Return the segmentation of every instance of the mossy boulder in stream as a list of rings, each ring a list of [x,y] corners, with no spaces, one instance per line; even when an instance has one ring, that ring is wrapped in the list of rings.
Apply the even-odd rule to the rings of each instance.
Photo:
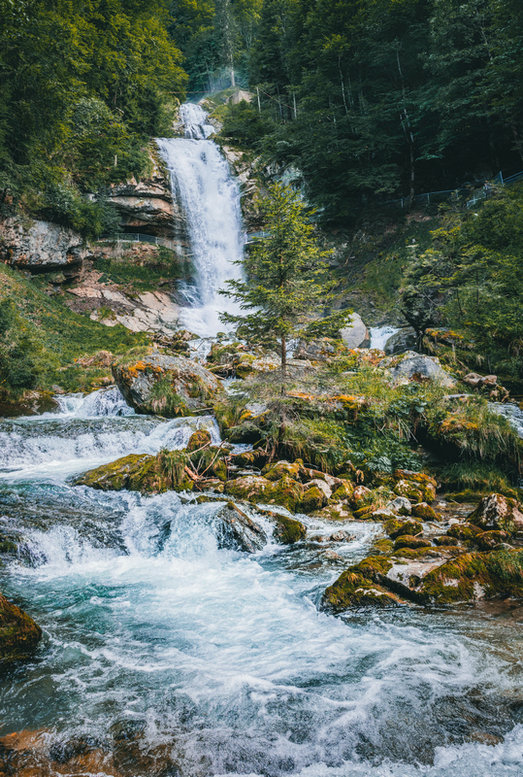
[[[383,586],[380,581],[393,564],[388,559],[376,556],[368,558],[344,571],[333,584],[326,589],[322,598],[322,608],[337,613],[350,608],[355,609],[370,607],[376,608],[395,607],[405,603],[397,594]]]
[[[468,516],[468,521],[484,531],[489,531],[494,530],[501,531],[505,531],[510,534],[514,534],[518,532],[523,532],[523,514],[517,501],[497,493],[493,493],[481,500],[477,508]]]
[[[100,466],[81,475],[74,481],[74,485],[83,485],[106,491],[113,490],[132,490],[144,493],[157,493],[169,490],[182,491],[191,490],[194,484],[193,480],[187,476],[186,465],[188,461],[185,451],[161,451],[158,455],[138,454],[131,454],[108,464]]]
[[[113,366],[113,374],[116,382],[127,402],[140,414],[158,414],[168,417],[189,416],[209,409],[213,402],[224,391],[220,381],[208,370],[198,363],[183,357],[176,357],[160,353],[154,353],[136,361],[119,363]]]
[[[36,649],[41,637],[41,630],[31,617],[18,607],[7,600],[4,596],[0,593],[0,667],[3,663],[15,660],[26,659],[32,655]]]

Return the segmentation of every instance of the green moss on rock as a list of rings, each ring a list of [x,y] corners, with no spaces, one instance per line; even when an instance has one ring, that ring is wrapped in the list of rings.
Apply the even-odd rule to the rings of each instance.
[[[385,532],[393,539],[395,539],[401,535],[407,535],[416,536],[422,533],[423,527],[421,522],[410,519],[406,520],[399,518],[393,518],[385,522],[384,526]]]
[[[41,638],[41,630],[31,617],[0,594],[0,663],[10,662],[16,660],[26,659],[32,655],[36,649]]]

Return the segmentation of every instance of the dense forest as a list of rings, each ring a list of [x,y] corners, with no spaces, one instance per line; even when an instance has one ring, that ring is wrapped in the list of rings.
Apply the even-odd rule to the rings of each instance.
[[[308,193],[328,221],[345,224],[366,206],[424,192],[477,184],[501,171],[508,175],[523,167],[523,9],[519,0],[353,0],[347,2],[284,0],[149,0],[142,2],[95,0],[79,3],[44,0],[1,0],[0,189],[2,199],[24,196],[29,209],[95,233],[104,219],[103,187],[143,168],[146,163],[141,150],[145,136],[169,133],[173,106],[186,95],[196,99],[210,89],[236,83],[251,88],[257,99],[231,109],[224,131],[237,143],[263,152],[270,161],[299,169]],[[97,190],[98,202],[86,202],[80,195]]]

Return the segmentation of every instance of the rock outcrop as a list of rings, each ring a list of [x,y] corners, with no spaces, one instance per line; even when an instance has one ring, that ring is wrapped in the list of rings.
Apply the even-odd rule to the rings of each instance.
[[[41,630],[31,617],[18,607],[7,600],[4,596],[0,593],[0,664],[15,660],[26,659],[32,655],[36,649],[41,637]]]
[[[72,230],[57,224],[41,220],[35,220],[24,217],[12,216],[2,221],[0,232],[0,259],[7,264],[34,272],[53,270],[61,270],[67,273],[76,274],[83,260],[89,255],[89,251],[80,235]]]
[[[158,414],[168,417],[189,416],[207,409],[223,390],[221,383],[211,372],[199,364],[183,357],[176,357],[158,353],[154,353],[140,360],[113,366],[113,376],[125,399],[140,414]]]
[[[132,178],[125,182],[112,185],[108,199],[117,207],[120,219],[120,229],[124,232],[132,232],[169,238],[183,248],[187,244],[186,221],[178,202],[173,198],[169,175],[156,147],[151,147],[149,151],[151,170],[150,175],[140,180]]]
[[[504,531],[511,535],[518,533],[523,534],[523,515],[516,500],[509,498],[497,493],[494,493],[482,499],[478,506],[468,518],[469,522],[483,531]]]

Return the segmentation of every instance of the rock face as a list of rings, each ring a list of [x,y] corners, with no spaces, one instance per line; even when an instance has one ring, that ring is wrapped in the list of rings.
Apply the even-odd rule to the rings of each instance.
[[[0,593],[0,665],[5,662],[28,658],[36,649],[41,637],[41,630],[29,615],[24,612],[18,607],[7,600],[4,596]]]
[[[156,148],[151,147],[149,151],[152,170],[150,176],[138,181],[132,178],[123,183],[112,185],[109,199],[117,208],[120,218],[120,229],[125,232],[135,232],[171,238],[182,247],[187,244],[186,223],[179,204],[173,199],[169,176]]]
[[[116,382],[127,402],[138,412],[144,414],[159,414],[167,417],[188,416],[209,408],[209,404],[223,391],[220,381],[209,371],[197,363],[183,357],[175,357],[158,353],[154,353],[141,360],[126,364],[113,365],[113,374]]]
[[[78,269],[82,262],[90,254],[80,235],[65,227],[45,221],[26,219],[13,216],[6,219],[2,222],[0,232],[0,259],[8,264],[35,272],[57,269],[73,272]]]
[[[359,314],[353,312],[350,324],[343,328],[340,332],[341,338],[346,346],[351,349],[356,348],[366,348],[370,347],[370,333]]]
[[[394,383],[400,383],[412,380],[423,381],[433,381],[447,387],[455,386],[455,382],[441,366],[437,358],[419,354],[414,351],[407,351],[400,357],[395,357],[387,358],[381,361],[380,366],[388,370]]]
[[[494,493],[482,499],[477,508],[468,518],[469,522],[478,527],[483,531],[504,531],[510,534],[523,533],[523,515],[516,500],[504,496],[500,494]]]

